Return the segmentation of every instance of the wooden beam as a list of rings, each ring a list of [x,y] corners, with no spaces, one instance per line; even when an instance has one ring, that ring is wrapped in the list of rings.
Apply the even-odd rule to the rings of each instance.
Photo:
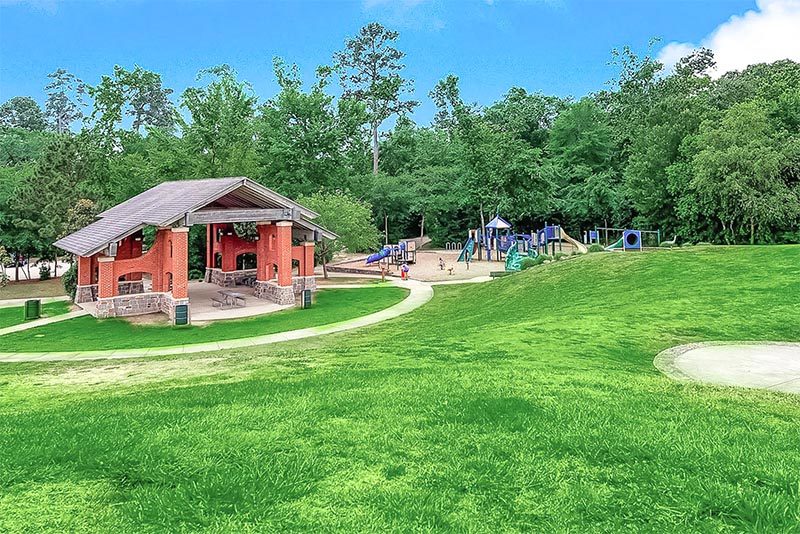
[[[278,221],[285,220],[290,221],[299,220],[301,214],[292,208],[283,208],[279,209],[229,209],[203,210],[186,214],[186,225],[218,223],[250,222],[273,221]]]

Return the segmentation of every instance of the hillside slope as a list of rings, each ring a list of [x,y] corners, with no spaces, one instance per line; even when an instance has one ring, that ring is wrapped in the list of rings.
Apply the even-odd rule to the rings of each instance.
[[[719,532],[731,531],[792,532],[800,522],[800,398],[788,394],[677,383],[661,375],[652,365],[653,355],[670,345],[705,340],[800,340],[800,247],[720,247],[635,254],[595,254],[544,266],[485,284],[439,287],[432,302],[408,316],[348,334],[234,352],[134,362],[8,365],[0,368],[0,531],[161,531],[221,531]]]

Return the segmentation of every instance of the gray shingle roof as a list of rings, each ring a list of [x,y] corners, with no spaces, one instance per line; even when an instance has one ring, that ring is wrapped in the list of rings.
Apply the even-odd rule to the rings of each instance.
[[[185,215],[212,203],[217,203],[224,207],[256,206],[263,208],[293,208],[301,213],[300,225],[318,228],[327,238],[337,237],[332,233],[311,222],[318,214],[271,190],[244,177],[221,178],[164,182],[130,199],[99,214],[97,221],[55,242],[55,246],[80,256],[90,256],[104,249],[109,243],[121,240],[147,225],[168,226],[182,220]]]

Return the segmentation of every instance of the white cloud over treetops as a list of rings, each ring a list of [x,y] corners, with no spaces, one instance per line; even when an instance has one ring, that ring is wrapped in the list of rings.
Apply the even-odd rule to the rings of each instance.
[[[800,0],[757,0],[757,9],[748,11],[741,16],[735,15],[717,27],[698,44],[690,43],[670,42],[659,52],[658,60],[664,64],[666,69],[671,69],[679,59],[698,47],[710,48],[714,53],[717,67],[713,75],[718,76],[733,70],[741,70],[752,64],[767,63],[783,59],[789,59],[800,62]]]

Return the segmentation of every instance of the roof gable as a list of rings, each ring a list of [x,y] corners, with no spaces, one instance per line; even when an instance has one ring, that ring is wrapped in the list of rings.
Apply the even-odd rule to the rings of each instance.
[[[55,246],[81,256],[90,256],[104,249],[109,243],[123,239],[146,225],[167,226],[182,222],[187,214],[194,212],[214,203],[227,207],[291,208],[298,211],[302,219],[309,220],[319,217],[317,213],[271,190],[244,177],[223,178],[164,182],[99,214],[95,222],[55,242]]]

